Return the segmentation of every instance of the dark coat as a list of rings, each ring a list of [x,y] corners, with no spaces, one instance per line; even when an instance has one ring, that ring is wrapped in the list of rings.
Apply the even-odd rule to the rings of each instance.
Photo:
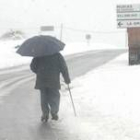
[[[36,89],[49,88],[60,89],[60,74],[61,72],[64,79],[65,83],[69,84],[70,83],[70,79],[67,66],[65,61],[63,57],[60,53],[58,53],[53,55],[40,57],[33,58],[33,59],[30,66],[31,70],[36,73],[36,82],[35,87]]]

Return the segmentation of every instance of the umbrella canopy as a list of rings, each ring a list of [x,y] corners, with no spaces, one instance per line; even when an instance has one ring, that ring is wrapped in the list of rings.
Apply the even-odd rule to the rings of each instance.
[[[65,44],[56,38],[51,36],[43,35],[39,35],[41,36],[35,36],[26,40],[27,41],[23,42],[17,51],[17,53],[23,56],[29,56],[36,57],[48,55],[52,55],[59,52],[60,51],[64,49]]]

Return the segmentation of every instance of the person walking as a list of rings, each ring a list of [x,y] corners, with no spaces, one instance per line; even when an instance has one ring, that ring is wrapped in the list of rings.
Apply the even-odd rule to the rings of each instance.
[[[39,57],[34,57],[30,65],[31,70],[36,74],[36,78],[35,89],[39,89],[40,90],[41,100],[41,106],[42,112],[41,121],[46,122],[47,122],[49,118],[49,114],[51,114],[52,118],[52,120],[58,120],[59,118],[58,114],[59,110],[60,102],[60,93],[59,91],[61,87],[60,82],[60,74],[62,74],[64,81],[66,84],[70,84],[71,82],[69,74],[67,65],[65,60],[63,56],[59,52],[52,55],[43,56]]]

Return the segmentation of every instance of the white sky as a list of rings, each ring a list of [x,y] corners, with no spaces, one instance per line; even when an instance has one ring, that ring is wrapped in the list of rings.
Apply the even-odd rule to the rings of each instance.
[[[106,64],[91,71],[84,75],[73,80],[70,86],[76,109],[77,117],[74,117],[74,115],[68,91],[63,86],[61,92],[62,96],[61,100],[60,119],[57,123],[49,122],[53,128],[57,130],[60,136],[65,136],[69,139],[90,140],[127,140],[140,139],[140,101],[140,90],[139,85],[140,73],[140,69],[139,65],[133,66],[128,66],[128,53],[126,53],[113,60]],[[20,42],[8,41],[6,42],[0,42],[1,49],[0,54],[0,66],[7,67],[21,64],[30,62],[30,59],[26,58],[20,56],[15,53],[15,49],[12,47]],[[81,46],[76,51],[73,44],[68,44],[65,51],[62,53],[65,55],[89,50],[95,47],[86,46],[85,48],[85,44],[75,44],[75,46]],[[97,44],[104,48],[113,48],[105,44]],[[12,71],[8,70],[6,71],[0,71],[0,74]],[[5,95],[1,93],[0,97],[1,101]],[[6,92],[8,97],[9,91]],[[12,87],[16,88],[16,85]],[[59,129],[61,125],[61,130]],[[3,86],[4,82],[1,86]]]
[[[0,10],[1,8],[0,17],[0,30],[2,31],[6,29],[13,28],[24,28],[29,30],[34,29],[41,26],[42,25],[52,25],[59,26],[61,22],[68,26],[76,28],[85,29],[87,28],[91,30],[115,30],[116,28],[116,5],[119,4],[140,3],[140,0],[23,0],[0,0]]]

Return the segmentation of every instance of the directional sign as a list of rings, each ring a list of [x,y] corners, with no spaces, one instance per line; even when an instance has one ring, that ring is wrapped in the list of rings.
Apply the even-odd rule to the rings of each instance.
[[[117,27],[119,28],[123,28],[136,27],[140,27],[140,4],[131,4],[127,5],[117,5]]]
[[[121,21],[117,21],[117,27],[120,28],[125,28],[128,27],[126,28],[135,27],[140,27],[140,20],[119,20]]]
[[[126,13],[118,13],[117,16],[117,20],[140,20],[140,12],[130,12],[132,13],[128,12],[124,12]]]
[[[140,4],[129,4],[127,5],[117,5],[117,13],[122,12],[133,12],[140,11]]]

